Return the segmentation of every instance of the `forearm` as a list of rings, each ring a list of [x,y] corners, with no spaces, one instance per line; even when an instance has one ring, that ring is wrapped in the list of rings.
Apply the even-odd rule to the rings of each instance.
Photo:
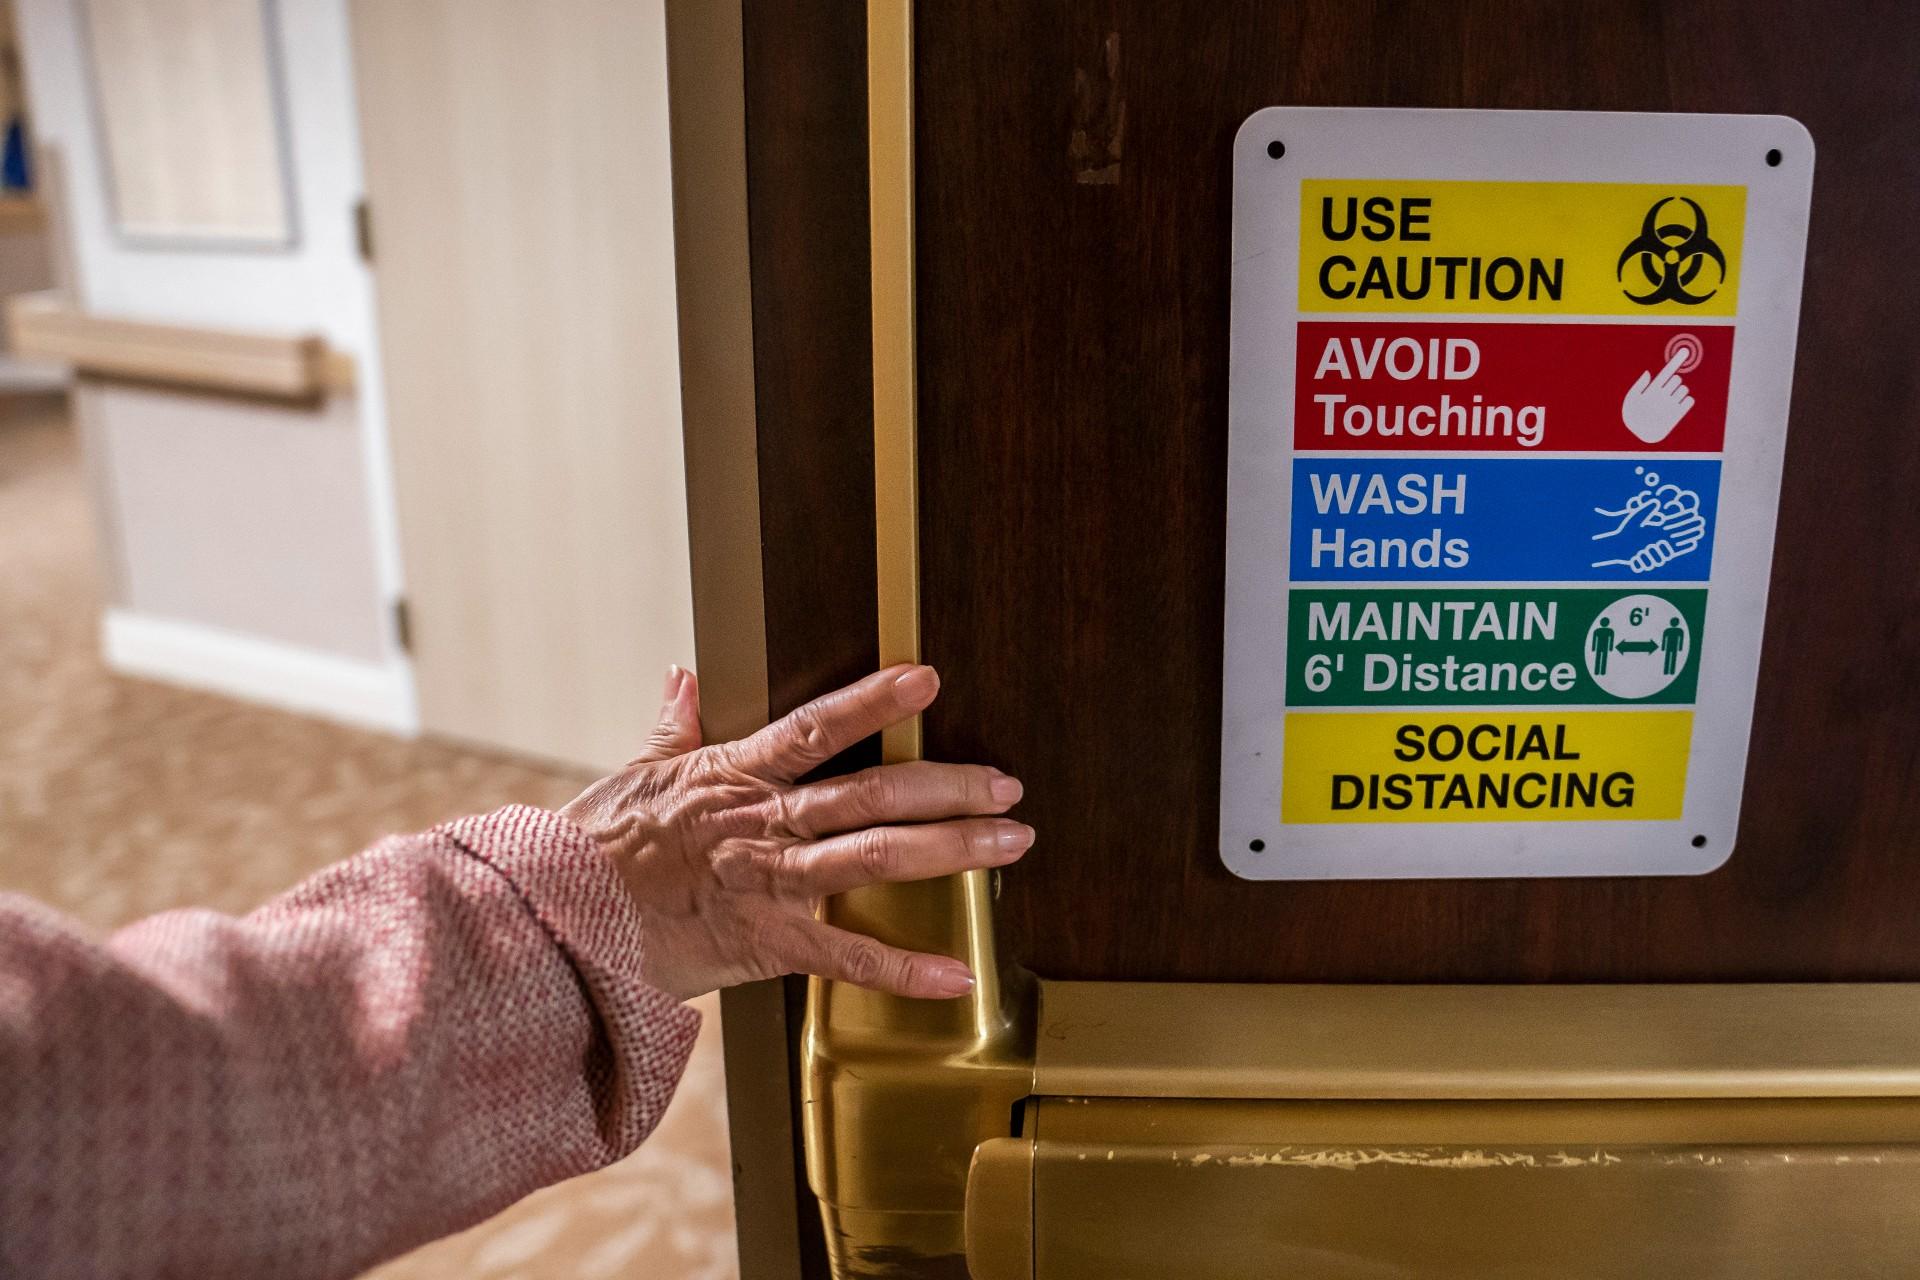
[[[660,1118],[690,1050],[698,1015],[640,981],[639,918],[611,867],[578,828],[542,810],[514,809],[384,844],[320,875],[244,920],[188,911],[153,918],[100,944],[32,903],[0,900],[0,1275],[139,1274],[347,1276],[418,1243],[478,1221],[540,1186],[601,1166],[633,1149]]]

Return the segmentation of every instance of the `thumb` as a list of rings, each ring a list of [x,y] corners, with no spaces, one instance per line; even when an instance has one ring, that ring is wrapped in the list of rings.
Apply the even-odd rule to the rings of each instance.
[[[692,672],[675,664],[668,669],[659,719],[634,763],[660,761],[695,750],[702,745],[699,717],[699,695],[697,678]]]

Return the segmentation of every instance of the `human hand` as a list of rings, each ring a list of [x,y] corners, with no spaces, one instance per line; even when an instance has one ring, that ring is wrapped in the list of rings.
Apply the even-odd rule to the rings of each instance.
[[[1641,441],[1651,444],[1664,440],[1693,406],[1694,400],[1679,372],[1679,367],[1698,352],[1682,346],[1657,373],[1643,372],[1627,392],[1623,400],[1621,412],[1623,424]]]
[[[610,857],[644,918],[643,978],[681,1000],[730,985],[797,971],[900,995],[925,998],[956,997],[972,989],[972,974],[957,959],[904,951],[817,920],[823,897],[874,883],[916,880],[1012,863],[1033,843],[1033,829],[998,816],[1020,799],[1021,783],[991,767],[916,762],[878,767],[801,786],[794,780],[846,748],[926,708],[938,694],[939,678],[929,666],[895,666],[816,700],[743,740],[701,747],[697,680],[688,670],[670,669],[662,714],[641,755],[620,772],[596,782],[561,811],[595,839]]]

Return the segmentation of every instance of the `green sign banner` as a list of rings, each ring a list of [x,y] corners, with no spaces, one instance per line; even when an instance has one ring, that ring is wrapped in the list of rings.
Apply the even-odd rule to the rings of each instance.
[[[1289,600],[1288,705],[1295,706],[1686,704],[1694,702],[1707,591],[1650,584],[1646,591],[1621,586],[1563,589],[1292,589]]]

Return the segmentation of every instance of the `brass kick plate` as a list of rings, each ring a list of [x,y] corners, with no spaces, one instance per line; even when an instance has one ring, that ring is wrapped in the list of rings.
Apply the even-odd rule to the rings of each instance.
[[[1895,984],[1445,987],[1041,983],[1033,1078],[1019,1136],[986,1141],[976,1150],[966,1189],[967,1258],[974,1280],[1228,1280],[1289,1275],[1319,1280],[1787,1280],[1920,1276],[1920,987]]]
[[[1047,1097],[1030,1104],[1025,1135],[989,1142],[976,1153],[968,1197],[969,1262],[975,1280],[1235,1280],[1278,1275],[1347,1280],[1417,1277],[1438,1280],[1792,1280],[1911,1276],[1920,1267],[1920,1101],[1912,1098],[1535,1102],[1304,1102]]]

